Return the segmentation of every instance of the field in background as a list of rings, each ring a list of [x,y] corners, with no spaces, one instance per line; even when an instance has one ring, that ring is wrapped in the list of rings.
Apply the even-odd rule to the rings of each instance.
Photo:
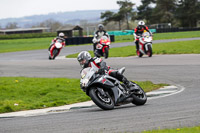
[[[186,41],[172,42],[156,44],[153,44],[153,54],[200,54],[200,40],[194,40],[190,41]],[[123,47],[111,48],[109,52],[109,57],[122,57],[135,56],[136,54],[136,50],[135,46],[127,46]],[[67,55],[67,58],[76,58],[78,54],[79,53],[74,53],[76,54]],[[93,51],[89,51],[92,56],[94,56]]]
[[[4,40],[0,40],[0,53],[11,52],[21,51],[32,50],[42,49],[46,49],[48,48],[50,44],[52,39],[54,38],[50,37],[47,37],[49,38],[40,38],[24,39],[20,39]]]
[[[0,53],[11,52],[20,51],[31,50],[42,49],[46,49],[48,48],[50,43],[53,38],[54,37],[50,37],[46,38],[40,38],[24,39],[20,39],[4,40],[0,40]],[[154,40],[169,39],[186,38],[196,37],[200,37],[200,31],[194,31],[192,32],[182,32],[164,33],[155,33],[153,37]],[[116,43],[121,42],[132,42],[133,40],[133,36],[131,35],[127,35],[129,36],[115,36],[115,41]]]
[[[153,40],[157,40],[170,39],[186,38],[200,37],[200,31],[191,31],[189,32],[178,32],[162,33],[154,33],[153,36]],[[128,42],[133,41],[133,37],[132,35],[129,35],[125,36],[115,36],[115,41],[118,42]]]

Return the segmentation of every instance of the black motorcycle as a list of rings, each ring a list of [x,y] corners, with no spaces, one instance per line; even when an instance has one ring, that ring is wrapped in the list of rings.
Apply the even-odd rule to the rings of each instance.
[[[80,84],[81,88],[87,95],[91,97],[92,100],[96,105],[105,110],[110,110],[114,108],[114,106],[117,106],[125,104],[132,103],[136,105],[143,105],[146,103],[147,99],[146,95],[142,88],[138,85],[136,83],[132,82],[132,88],[131,90],[118,80],[117,79],[106,74],[100,74],[96,72],[93,68],[89,67],[84,69],[81,72],[81,77]],[[124,67],[118,70],[118,72],[122,74],[124,73],[125,69]]]

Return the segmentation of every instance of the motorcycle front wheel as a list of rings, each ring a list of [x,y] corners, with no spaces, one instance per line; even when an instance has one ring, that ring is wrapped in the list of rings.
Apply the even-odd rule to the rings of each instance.
[[[99,107],[104,110],[112,110],[114,107],[114,102],[110,95],[108,94],[110,93],[105,92],[106,96],[101,95],[101,94],[98,90],[98,89],[94,87],[95,88],[91,88],[89,92],[89,95],[94,103]]]
[[[142,57],[144,55],[138,50],[136,50],[136,54],[137,52],[138,57]]]
[[[109,48],[107,46],[105,49],[104,58],[107,59],[109,54]]]
[[[59,50],[55,48],[53,51],[53,59],[55,59],[55,58],[58,54]]]
[[[133,82],[133,83],[137,89],[136,90],[132,95],[133,99],[132,103],[138,106],[140,105],[144,105],[146,103],[147,99],[146,93],[144,91],[140,86]]]
[[[152,47],[150,46],[148,46],[148,50],[147,53],[148,57],[152,57]]]

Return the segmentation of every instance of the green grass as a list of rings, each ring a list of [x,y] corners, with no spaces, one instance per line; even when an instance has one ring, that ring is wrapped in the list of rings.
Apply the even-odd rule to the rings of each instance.
[[[0,113],[10,112],[24,110],[36,109],[69,104],[86,101],[90,100],[90,99],[80,88],[80,81],[79,79],[57,78],[37,78],[17,77],[0,77]],[[167,85],[165,84],[153,84],[153,83],[149,81],[144,81],[146,82],[137,82],[145,91],[149,91],[160,88],[160,87],[165,86]]]
[[[189,127],[181,128],[171,129],[157,130],[148,131],[144,131],[141,133],[200,133],[200,126],[195,126],[197,127]]]
[[[6,40],[0,40],[0,53],[7,52],[22,51],[29,50],[46,49],[48,48],[50,44],[52,39],[54,38],[50,37],[48,38],[38,38],[26,39],[22,39]]]
[[[0,53],[11,52],[21,51],[32,50],[42,49],[46,49],[48,48],[50,43],[53,38],[54,37],[50,37],[46,38],[41,38],[23,39],[18,39],[4,40],[0,40]],[[200,31],[194,31],[190,32],[181,32],[163,33],[155,33],[153,38],[154,40],[169,39],[183,38],[200,37]],[[133,41],[133,37],[132,35],[128,35],[126,36],[115,36],[115,42],[131,42]],[[87,43],[86,45],[88,45]]]
[[[186,41],[172,42],[167,43],[153,44],[153,54],[200,54],[200,40],[194,40],[190,41]],[[111,48],[109,52],[109,57],[122,57],[135,56],[136,54],[136,50],[135,46],[127,46],[125,47]],[[76,58],[78,54],[77,52],[76,54],[72,54],[67,56],[67,58]],[[92,51],[88,51],[92,54],[93,57],[94,55]]]
[[[54,38],[50,37],[48,38],[40,38],[24,39],[20,39],[4,40],[0,40],[0,53],[9,52],[22,51],[29,50],[46,49],[48,48],[50,44],[52,39]]]
[[[200,37],[200,31],[191,31],[187,32],[177,32],[161,33],[154,33],[153,36],[153,40],[159,40],[168,39],[172,39],[187,38]],[[133,35],[127,35],[125,36],[115,36],[115,41],[118,42],[129,42],[133,41]]]

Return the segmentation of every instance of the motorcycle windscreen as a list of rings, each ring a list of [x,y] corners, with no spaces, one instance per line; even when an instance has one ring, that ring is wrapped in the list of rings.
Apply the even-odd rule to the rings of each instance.
[[[55,43],[56,48],[60,49],[62,46],[62,44],[58,42]]]
[[[88,82],[91,78],[95,72],[95,70],[93,68],[89,67],[85,68],[81,71],[81,83],[87,84]]]

